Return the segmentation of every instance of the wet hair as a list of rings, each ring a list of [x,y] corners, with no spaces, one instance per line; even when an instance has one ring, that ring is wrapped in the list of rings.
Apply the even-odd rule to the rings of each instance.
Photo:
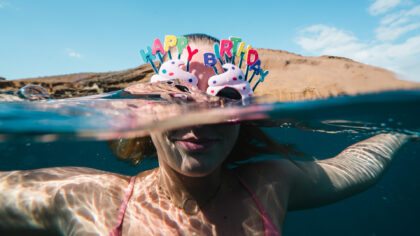
[[[237,165],[246,162],[250,159],[258,156],[267,155],[272,155],[272,154],[281,156],[293,162],[292,157],[290,156],[303,157],[308,156],[308,155],[296,149],[293,144],[281,144],[277,142],[263,131],[261,128],[250,125],[241,124],[238,138],[232,150],[224,164]],[[140,164],[144,159],[157,157],[156,150],[150,136],[142,137],[127,139],[123,138],[116,140],[112,140],[108,141],[108,145],[114,154],[118,159],[126,161],[134,165]]]
[[[225,164],[236,164],[244,162],[254,157],[270,154],[280,155],[293,162],[290,155],[297,156],[309,156],[304,153],[294,149],[294,145],[288,144],[279,144],[268,135],[259,127],[249,125],[241,124],[238,138],[231,152],[225,162]],[[156,150],[150,136],[143,137],[128,139],[121,139],[108,141],[109,146],[113,152],[119,159],[127,161],[134,165],[139,165],[146,157],[156,157]],[[213,45],[215,43],[219,43],[219,40],[206,34],[188,34],[183,36],[185,36],[189,42],[200,42],[200,43]],[[230,88],[226,88],[221,90],[216,96],[226,97],[232,99],[241,99],[241,95],[235,90]]]
[[[189,41],[198,42],[203,42],[203,43],[207,42],[212,44],[215,43],[220,43],[220,40],[212,36],[206,34],[200,33],[194,33],[192,34],[188,34],[184,35]]]

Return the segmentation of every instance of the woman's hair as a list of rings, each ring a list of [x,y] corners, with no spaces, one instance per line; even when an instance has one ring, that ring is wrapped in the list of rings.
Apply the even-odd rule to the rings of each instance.
[[[260,128],[255,126],[242,124],[240,130],[237,140],[231,152],[225,162],[225,164],[238,164],[241,162],[245,162],[250,159],[258,156],[274,154],[279,155],[293,162],[290,156],[291,155],[300,157],[308,155],[295,149],[293,144],[281,144],[277,142],[268,135]],[[116,140],[112,140],[108,141],[108,144],[114,154],[121,160],[127,161],[134,165],[139,165],[146,157],[156,157],[156,150],[150,136],[142,137],[127,139],[123,138]]]
[[[188,34],[183,36],[187,38],[189,42],[201,42],[205,44],[207,43],[209,44],[220,43],[220,40],[212,36],[206,34],[200,33],[195,33],[191,34]]]
[[[221,43],[219,42],[221,41],[216,38],[206,34],[199,33],[196,33],[192,34],[183,35],[188,39],[188,43],[194,42],[192,43],[198,43],[204,45],[214,45],[214,43]],[[172,47],[170,49],[172,56],[173,57],[178,54],[178,52],[177,47]],[[166,53],[163,58],[163,61],[167,61],[168,59],[168,54]]]
[[[293,162],[289,155],[300,156],[307,156],[303,153],[295,150],[293,150],[293,145],[287,144],[279,144],[266,134],[262,129],[255,126],[241,124],[240,130],[238,138],[234,147],[225,162],[225,164],[233,164],[245,161],[257,156],[271,154],[278,154],[292,161]],[[156,150],[149,135],[145,137],[143,137],[128,139],[121,139],[108,141],[109,146],[113,152],[119,159],[128,161],[134,165],[138,164],[147,157],[156,156]],[[219,43],[219,40],[211,36],[204,34],[190,34],[184,35],[188,40],[189,42],[200,43],[204,45],[212,45],[215,43]],[[221,90],[217,95],[235,99],[235,93],[228,90]]]

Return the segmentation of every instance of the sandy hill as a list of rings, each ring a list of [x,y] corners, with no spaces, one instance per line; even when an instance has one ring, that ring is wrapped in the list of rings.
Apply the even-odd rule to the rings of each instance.
[[[398,80],[392,72],[379,68],[359,63],[349,59],[331,56],[307,57],[279,50],[258,49],[263,68],[270,71],[264,83],[260,84],[256,90],[256,95],[268,95],[279,101],[291,101],[307,99],[323,98],[333,96],[359,94],[401,89],[420,89],[420,83]],[[11,90],[15,91],[26,84],[39,84],[48,90],[53,98],[60,98],[90,95],[118,90],[139,82],[147,82],[154,73],[150,65],[143,65],[135,68],[116,72],[98,73],[83,73],[26,79],[0,81],[0,90]]]

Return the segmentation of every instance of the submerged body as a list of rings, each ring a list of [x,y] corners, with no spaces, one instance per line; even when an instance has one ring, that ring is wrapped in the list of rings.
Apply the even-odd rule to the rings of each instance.
[[[275,160],[244,165],[232,170],[220,169],[218,176],[224,180],[214,189],[206,177],[200,178],[201,186],[194,186],[212,195],[198,204],[192,197],[182,208],[176,202],[176,195],[165,185],[165,181],[175,181],[162,176],[168,171],[164,165],[156,169],[138,174],[135,180],[132,193],[127,204],[122,226],[122,235],[236,235],[264,235],[264,224],[261,212],[251,195],[239,181],[237,174],[258,198],[280,232],[287,210],[310,208],[330,203],[362,191],[375,183],[386,168],[397,150],[409,139],[407,135],[382,134],[349,147],[336,157],[315,162],[303,162],[298,164],[311,175],[307,174],[287,160]],[[24,171],[0,172],[0,226],[8,228],[31,228],[56,230],[65,235],[108,235],[118,223],[118,216],[121,205],[125,198],[131,177],[88,168],[74,167],[64,167]],[[359,162],[360,166],[356,169],[350,168]]]

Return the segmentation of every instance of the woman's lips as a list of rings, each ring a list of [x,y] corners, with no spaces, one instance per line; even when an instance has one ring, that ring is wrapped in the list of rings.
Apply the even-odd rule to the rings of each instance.
[[[178,146],[186,151],[193,152],[197,152],[204,151],[210,148],[216,144],[219,140],[217,139],[183,139],[181,140],[175,140],[175,142],[177,145]]]

